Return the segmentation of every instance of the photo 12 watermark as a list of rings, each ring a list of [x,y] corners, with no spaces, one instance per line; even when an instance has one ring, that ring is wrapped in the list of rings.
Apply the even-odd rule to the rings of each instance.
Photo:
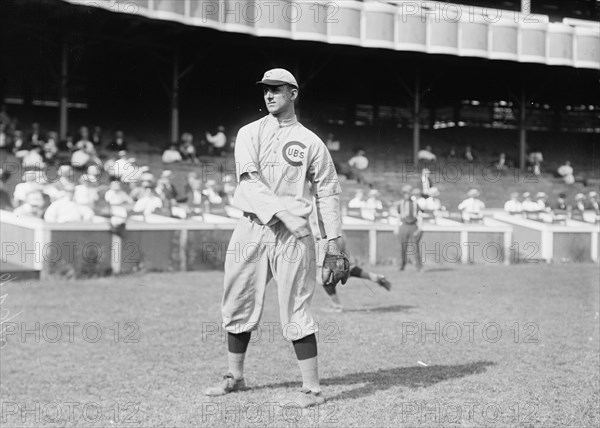
[[[336,322],[328,322],[320,323],[316,322],[312,325],[308,327],[304,327],[297,323],[293,322],[282,325],[279,321],[268,322],[252,323],[239,326],[232,330],[224,328],[222,324],[217,322],[202,322],[202,327],[201,339],[203,343],[211,341],[226,343],[228,333],[237,334],[244,332],[252,332],[250,343],[266,342],[271,343],[280,340],[292,340],[314,334],[318,342],[325,343],[339,343],[340,325]]]
[[[532,344],[539,344],[539,325],[534,322],[515,322],[507,328],[503,329],[500,323],[492,321],[484,323],[473,321],[463,321],[459,322],[432,323],[420,322],[400,322],[401,343],[457,343],[473,343],[482,341],[489,343],[497,343],[503,340],[515,343]]]

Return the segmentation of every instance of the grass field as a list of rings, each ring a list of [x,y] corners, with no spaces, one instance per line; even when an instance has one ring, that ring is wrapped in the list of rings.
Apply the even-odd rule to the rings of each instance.
[[[2,282],[2,319],[7,341],[1,349],[1,426],[123,426],[127,427],[166,426],[266,426],[381,427],[396,426],[467,427],[498,426],[591,427],[599,425],[599,292],[597,265],[527,265],[496,267],[450,265],[443,268],[430,268],[420,275],[411,270],[401,274],[387,268],[381,271],[393,280],[392,293],[354,278],[339,291],[348,310],[339,314],[326,312],[326,294],[319,288],[313,302],[314,314],[322,329],[319,335],[320,369],[327,404],[301,412],[278,404],[298,390],[300,378],[291,345],[282,339],[280,327],[269,330],[270,322],[278,322],[275,288],[270,286],[260,336],[249,348],[246,371],[248,390],[213,399],[203,396],[203,389],[226,372],[224,335],[212,333],[218,325],[222,272],[164,273],[80,281]]]

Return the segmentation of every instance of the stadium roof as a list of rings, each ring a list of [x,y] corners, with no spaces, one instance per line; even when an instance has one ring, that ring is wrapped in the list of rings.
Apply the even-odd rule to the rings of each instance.
[[[116,13],[131,14],[227,32],[248,34],[261,37],[271,37],[365,47],[461,56],[596,69],[600,69],[600,22],[566,18],[559,22],[551,22],[548,16],[442,2],[422,1],[363,1],[285,0],[269,1],[225,0],[130,0],[126,2],[115,2],[111,0],[62,0],[72,4],[102,8]]]

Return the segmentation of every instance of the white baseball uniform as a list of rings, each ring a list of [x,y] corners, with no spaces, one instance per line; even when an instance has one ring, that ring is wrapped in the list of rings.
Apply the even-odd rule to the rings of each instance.
[[[274,116],[269,115],[241,128],[236,139],[235,158],[238,183],[232,204],[244,212],[244,216],[235,227],[226,255],[222,317],[226,331],[237,334],[255,329],[260,321],[263,309],[266,285],[273,277],[277,283],[280,315],[284,337],[289,340],[298,340],[317,331],[309,307],[315,287],[315,246],[313,236],[297,239],[274,215],[284,210],[305,218],[310,215],[315,201],[321,236],[333,239],[342,235],[339,202],[340,187],[332,159],[323,141],[294,118],[281,124]],[[258,180],[241,180],[242,174],[256,172],[261,176]]]

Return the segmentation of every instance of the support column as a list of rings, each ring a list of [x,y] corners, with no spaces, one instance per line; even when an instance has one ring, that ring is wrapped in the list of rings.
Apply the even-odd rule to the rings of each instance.
[[[519,114],[520,118],[519,123],[519,167],[521,170],[525,170],[526,150],[526,95],[525,90],[526,89],[522,88],[521,95],[520,110]]]
[[[60,96],[59,119],[59,138],[62,140],[66,139],[68,130],[68,49],[66,40],[63,39],[62,43],[61,58]]]
[[[418,164],[418,160],[417,156],[420,148],[420,79],[419,74],[417,69],[415,80],[414,100],[413,123],[413,163],[415,166]]]
[[[179,91],[179,53],[178,49],[175,49],[173,55],[173,73],[172,78],[171,101],[171,142],[177,142],[179,139],[179,109],[178,105]]]

